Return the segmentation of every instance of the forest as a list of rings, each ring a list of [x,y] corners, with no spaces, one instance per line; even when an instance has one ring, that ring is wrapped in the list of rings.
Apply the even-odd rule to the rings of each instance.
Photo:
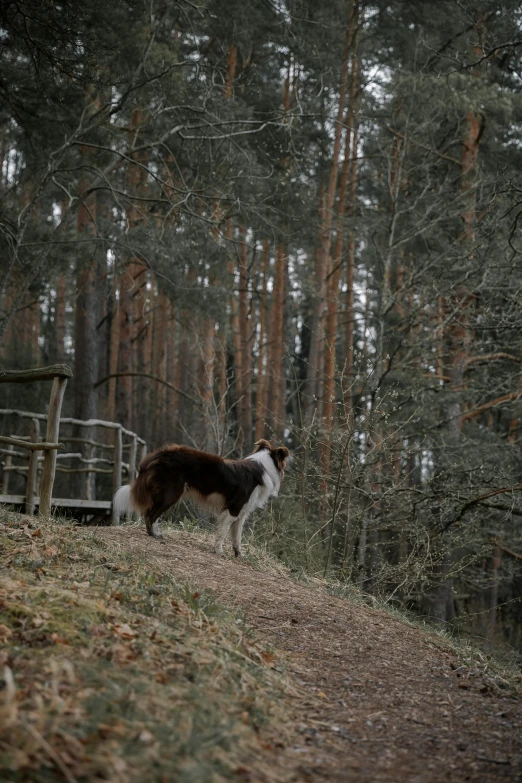
[[[64,415],[119,422],[145,440],[149,449],[174,441],[235,458],[250,452],[260,437],[287,445],[293,454],[279,499],[255,519],[251,536],[295,571],[324,576],[493,647],[522,650],[522,11],[518,0],[226,0],[60,0],[5,0],[0,6],[0,369],[25,369],[62,361],[74,369],[64,402]],[[5,385],[1,407],[45,412],[47,390]]]

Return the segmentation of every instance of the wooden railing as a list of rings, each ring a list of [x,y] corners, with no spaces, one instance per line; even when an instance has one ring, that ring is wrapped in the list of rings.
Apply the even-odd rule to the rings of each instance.
[[[28,442],[19,439],[0,436],[0,441],[9,445],[29,449],[31,453],[29,462],[27,494],[32,496],[37,473],[37,451],[44,451],[43,468],[40,493],[40,514],[45,517],[50,517],[52,493],[55,478],[57,449],[64,448],[58,441],[61,409],[68,378],[72,377],[72,371],[67,365],[55,365],[49,367],[24,371],[0,371],[0,383],[29,383],[48,380],[53,380],[47,418],[46,438],[44,442],[37,442],[39,438],[39,430],[33,429],[31,435],[33,439]]]
[[[56,436],[51,442],[49,424],[52,406],[52,396],[48,415],[13,409],[0,409],[0,415],[30,421],[30,435],[0,436],[0,444],[6,444],[8,448],[0,448],[0,453],[4,455],[0,502],[24,505],[26,513],[32,514],[38,504],[41,514],[49,515],[51,506],[73,509],[82,514],[110,513],[112,506],[112,494],[123,483],[124,473],[127,480],[132,481],[135,476],[137,465],[148,449],[144,440],[118,423],[96,419],[86,420],[59,417],[54,423]],[[85,479],[81,493],[82,497],[70,498],[53,498],[52,494],[56,473],[83,475]],[[25,496],[8,494],[11,474],[27,475]],[[105,499],[96,499],[96,476],[112,475],[109,487],[105,481]],[[40,425],[47,420],[47,442],[40,442]],[[38,371],[30,371],[24,374],[39,373],[35,380],[46,378],[44,371],[53,371],[57,368],[45,368]],[[109,443],[95,437],[98,427],[107,432]],[[52,474],[45,468],[49,453],[54,454]],[[0,380],[11,380],[15,373],[0,373]],[[28,465],[24,464],[25,453],[19,449],[26,449],[30,453]],[[69,436],[63,433],[63,426],[71,425],[72,429]],[[85,428],[91,437],[82,437],[77,433]],[[50,487],[44,483],[51,474]],[[62,429],[58,444],[58,429],[61,425]],[[73,447],[65,451],[65,444]]]

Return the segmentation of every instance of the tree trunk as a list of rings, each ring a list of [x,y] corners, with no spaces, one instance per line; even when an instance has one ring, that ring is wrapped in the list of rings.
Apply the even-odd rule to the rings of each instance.
[[[97,418],[97,391],[94,385],[98,379],[98,367],[97,328],[99,309],[97,266],[92,257],[92,249],[96,237],[96,200],[91,196],[87,201],[83,201],[83,193],[88,184],[84,178],[79,184],[80,204],[78,210],[77,225],[78,235],[83,238],[92,237],[93,245],[89,247],[89,257],[87,263],[78,262],[76,276],[77,291],[75,309],[75,396],[74,417],[81,419]]]
[[[136,335],[135,323],[136,313],[135,297],[139,296],[141,277],[145,270],[131,252],[126,259],[125,270],[121,275],[120,290],[120,342],[118,366],[118,372],[137,371],[137,351],[134,343]],[[134,405],[135,401],[133,392],[135,387],[143,394],[143,378],[134,385],[132,376],[118,378],[117,387],[117,411],[118,421],[130,430],[136,426],[135,416],[140,414]],[[143,195],[146,189],[146,173],[143,167],[129,162],[127,173],[128,190],[130,195]],[[132,203],[127,212],[127,221],[132,242],[132,232],[141,222],[143,218],[141,208]],[[143,121],[143,113],[140,108],[135,108],[131,119],[132,135],[135,140]],[[137,164],[144,163],[144,153],[140,152],[135,158]]]
[[[143,269],[138,279],[139,283],[134,296],[134,329],[135,333],[134,348],[136,372],[144,374],[151,372],[151,357],[149,352],[151,324],[149,311],[150,305],[147,288],[147,275]],[[149,419],[150,397],[150,382],[145,377],[136,377],[134,387],[134,412],[135,410],[133,429],[141,437],[148,441],[150,435],[147,425]],[[158,413],[160,417],[165,411],[158,407]],[[161,387],[161,393],[164,393],[165,387]]]
[[[113,375],[118,372],[118,361],[120,334],[120,321],[121,321],[119,296],[117,296],[120,285],[118,276],[115,275],[113,281],[113,288],[111,294],[111,299],[110,316],[111,320],[110,329],[110,337],[109,374]],[[116,398],[117,378],[111,377],[108,383],[107,412],[107,419],[110,421],[116,421]]]
[[[119,314],[119,339],[117,369],[119,373],[135,371],[133,348],[134,327],[133,282],[131,275],[131,269],[127,268],[122,273],[120,283]],[[127,429],[132,429],[133,421],[133,388],[132,377],[122,376],[117,379],[116,402],[116,420]]]
[[[223,96],[229,100],[233,94],[233,86],[237,65],[237,47],[234,45],[230,45],[227,60],[227,67],[223,89]]]
[[[159,289],[156,298],[151,299],[151,308],[154,312],[153,319],[152,361],[152,375],[167,381],[167,356],[168,342],[167,333],[170,301],[164,291]],[[166,425],[167,387],[156,383],[154,389],[151,394],[154,413],[150,437],[151,446],[155,448],[160,446],[164,441],[164,436]]]
[[[207,315],[202,321],[202,339],[201,364],[199,378],[200,387],[199,392],[203,407],[200,422],[200,431],[199,438],[203,449],[214,451],[219,441],[218,429],[219,425],[215,415],[214,396],[215,346],[215,321],[213,317]]]
[[[241,370],[241,375],[238,379],[238,412],[239,428],[242,433],[244,450],[250,453],[252,445],[252,395],[251,391],[252,369],[252,340],[253,336],[252,323],[249,312],[249,279],[247,259],[248,251],[245,228],[240,225],[239,232],[239,293],[238,326],[239,334],[238,349],[241,354],[240,362]]]
[[[330,269],[330,252],[334,202],[337,185],[344,111],[347,90],[349,57],[352,37],[353,7],[353,0],[351,0],[345,39],[344,54],[341,68],[339,102],[334,133],[334,143],[327,189],[325,195],[324,214],[320,229],[316,279],[316,291],[312,319],[305,402],[306,421],[310,421],[316,406],[316,399],[320,400],[322,396],[322,374],[324,334],[324,321],[327,282]]]
[[[176,364],[176,346],[177,326],[173,303],[169,298],[168,305],[167,330],[167,354],[166,365],[167,363],[166,376],[168,382],[174,384],[174,380]],[[166,441],[170,441],[174,436],[174,429],[176,418],[176,410],[178,403],[178,396],[174,390],[167,388],[167,412],[165,438]]]
[[[487,649],[491,650],[494,645],[494,640],[497,621],[497,613],[499,586],[499,573],[501,565],[502,555],[502,551],[498,543],[494,548],[491,561],[491,567],[490,571],[491,577],[491,582],[489,600],[489,606],[487,616],[486,641]]]
[[[346,263],[346,280],[345,317],[346,321],[345,344],[345,387],[344,400],[346,417],[351,416],[353,405],[354,362],[355,305],[354,298],[355,258],[355,238],[354,219],[356,207],[358,156],[358,136],[361,95],[360,65],[357,50],[359,23],[357,2],[354,7],[354,34],[352,54],[350,92],[350,104],[351,108],[350,117],[351,141],[349,179],[349,192],[347,213],[349,224],[348,229]]]
[[[55,354],[57,363],[63,363],[66,357],[65,348],[66,326],[66,304],[67,300],[66,275],[62,272],[57,279],[56,288],[55,311],[55,331],[56,349]]]
[[[266,332],[267,312],[267,284],[269,257],[269,244],[266,238],[263,243],[262,275],[263,277],[260,287],[259,320],[259,341],[257,363],[256,419],[255,432],[255,441],[265,437],[265,431],[267,412],[267,380],[268,366],[265,367],[265,360],[267,348],[267,336]]]
[[[336,348],[338,332],[339,284],[342,261],[344,223],[349,181],[350,187],[348,208],[349,216],[353,215],[356,192],[357,152],[357,129],[359,102],[357,43],[357,4],[353,5],[350,27],[353,31],[351,57],[350,97],[345,119],[346,130],[344,156],[340,180],[336,226],[336,239],[332,256],[331,270],[329,276],[327,294],[327,309],[325,337],[324,391],[323,414],[326,430],[331,431],[335,408],[335,382]],[[351,346],[353,342],[353,274],[355,241],[353,227],[350,226],[347,260],[348,278],[347,296],[351,296],[351,308],[347,315],[348,320],[352,325]],[[323,454],[323,466],[329,459],[330,449],[326,448]],[[353,362],[353,351],[347,350],[347,358]]]
[[[286,421],[285,407],[286,397],[286,379],[285,342],[284,338],[287,265],[286,247],[281,240],[277,247],[272,297],[272,303],[270,312],[271,320],[270,351],[267,372],[270,379],[270,388],[268,402],[272,429],[277,436],[281,438],[284,432]]]

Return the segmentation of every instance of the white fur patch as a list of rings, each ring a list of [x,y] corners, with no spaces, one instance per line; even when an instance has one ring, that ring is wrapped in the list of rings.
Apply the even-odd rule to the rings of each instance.
[[[113,498],[113,516],[115,524],[119,524],[120,517],[125,514],[130,515],[138,512],[138,510],[133,503],[131,493],[131,485],[124,485],[118,489]]]
[[[254,507],[263,507],[270,496],[277,496],[281,485],[281,476],[274,463],[269,451],[267,449],[263,449],[245,458],[257,462],[264,466],[265,472],[263,479],[264,487],[267,493],[261,492],[262,498],[260,504]]]

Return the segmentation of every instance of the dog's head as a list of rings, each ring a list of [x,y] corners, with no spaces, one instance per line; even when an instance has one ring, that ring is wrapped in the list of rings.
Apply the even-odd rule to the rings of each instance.
[[[268,450],[275,465],[275,466],[283,478],[286,463],[290,453],[288,448],[283,446],[276,447],[272,447],[271,443],[265,439],[261,439],[255,443],[254,453],[264,450]]]

